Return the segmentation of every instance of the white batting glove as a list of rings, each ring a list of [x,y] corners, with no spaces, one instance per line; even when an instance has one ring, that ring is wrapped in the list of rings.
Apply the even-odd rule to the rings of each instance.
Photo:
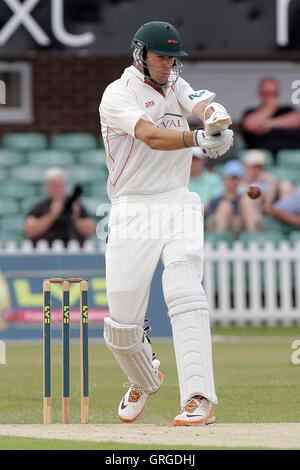
[[[217,158],[227,152],[233,144],[233,131],[229,129],[225,130],[218,135],[213,135],[215,136],[208,135],[206,131],[200,129],[194,131],[194,142],[195,146],[200,146],[206,155],[211,158]]]
[[[220,104],[215,102],[211,102],[211,103],[207,105],[204,111],[204,128],[208,136],[209,135],[214,135],[223,131],[227,129],[232,123],[230,115],[227,112],[224,106]],[[213,111],[209,118],[207,117],[207,113],[208,109]]]

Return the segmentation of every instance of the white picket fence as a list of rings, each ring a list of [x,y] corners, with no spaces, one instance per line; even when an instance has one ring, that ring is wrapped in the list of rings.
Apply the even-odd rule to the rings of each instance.
[[[255,242],[250,243],[248,248],[243,247],[240,241],[236,241],[231,249],[223,242],[219,244],[217,248],[213,248],[211,244],[206,242],[205,249],[204,283],[209,305],[212,323],[222,325],[231,323],[256,325],[263,323],[270,325],[279,323],[286,325],[300,322],[300,241],[293,247],[286,241],[281,242],[276,250],[272,242],[268,242],[261,250]]]
[[[204,285],[208,300],[212,324],[227,325],[233,323],[239,325],[249,324],[258,325],[262,323],[269,325],[274,325],[278,323],[285,325],[300,323],[300,241],[293,247],[286,241],[282,241],[276,249],[272,242],[268,242],[262,250],[254,241],[250,243],[247,249],[238,241],[234,242],[233,247],[229,248],[226,243],[222,242],[215,249],[208,240],[205,244]],[[25,241],[19,250],[12,241],[4,248],[0,248],[0,259],[2,254],[31,254],[36,255],[50,253],[104,253],[106,244],[100,244],[96,249],[93,241],[87,241],[81,249],[76,241],[69,242],[68,247],[64,247],[61,241],[56,241],[50,250],[46,242],[40,241],[35,249],[29,241]]]

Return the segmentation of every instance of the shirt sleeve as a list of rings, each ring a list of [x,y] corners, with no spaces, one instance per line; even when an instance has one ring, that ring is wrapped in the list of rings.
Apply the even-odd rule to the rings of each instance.
[[[144,113],[144,111],[140,106],[134,92],[135,91],[130,88],[123,85],[118,87],[112,86],[107,88],[103,95],[99,110],[101,123],[110,127],[118,134],[123,134],[125,133],[135,137],[135,127],[138,121],[141,119],[154,123],[152,119]]]
[[[185,111],[187,115],[191,115],[194,107],[197,103],[202,102],[206,102],[208,105],[215,98],[216,94],[207,90],[200,90],[196,91],[181,77],[179,77],[176,83],[177,98],[180,104]]]
[[[300,188],[298,188],[293,194],[287,197],[276,202],[274,205],[276,208],[284,211],[288,213],[297,215],[300,214]]]
[[[31,216],[35,216],[33,217],[39,218],[45,215],[49,212],[50,202],[50,201],[46,200],[48,201],[42,201],[36,204],[27,212],[26,217]]]

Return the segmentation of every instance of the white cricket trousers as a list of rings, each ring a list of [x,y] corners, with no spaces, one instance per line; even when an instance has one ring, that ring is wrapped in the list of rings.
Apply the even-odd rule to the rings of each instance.
[[[109,220],[109,233],[106,251],[106,276],[108,305],[112,320],[124,324],[143,326],[148,304],[151,282],[160,259],[166,271],[169,266],[180,266],[181,261],[186,267],[194,266],[201,285],[203,274],[203,212],[201,202],[197,193],[191,193],[186,187],[164,193],[145,196],[129,196],[113,200]],[[209,319],[207,319],[201,335],[206,344],[205,349],[207,355],[211,357]],[[212,371],[209,370],[211,385],[209,395],[215,398]],[[212,359],[208,356],[206,369],[212,369]],[[181,349],[177,344],[174,337],[174,348]],[[203,350],[198,355],[203,357]],[[182,396],[182,404],[186,397]],[[183,391],[184,396],[189,392]],[[171,276],[165,276],[167,280]]]
[[[122,323],[143,326],[148,304],[151,282],[159,261],[166,267],[173,262],[185,260],[192,261],[200,273],[202,280],[203,268],[203,216],[201,202],[198,194],[189,192],[187,188],[181,188],[169,192],[146,196],[130,196],[113,200],[108,224],[109,232],[105,255],[106,259],[106,285],[109,309],[111,318],[116,321]]]

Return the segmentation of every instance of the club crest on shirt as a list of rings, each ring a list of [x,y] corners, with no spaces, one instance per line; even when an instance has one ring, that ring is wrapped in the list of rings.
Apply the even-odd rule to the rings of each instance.
[[[155,105],[155,104],[154,100],[150,100],[152,101],[149,101],[145,103],[145,107],[148,108],[154,105]]]

